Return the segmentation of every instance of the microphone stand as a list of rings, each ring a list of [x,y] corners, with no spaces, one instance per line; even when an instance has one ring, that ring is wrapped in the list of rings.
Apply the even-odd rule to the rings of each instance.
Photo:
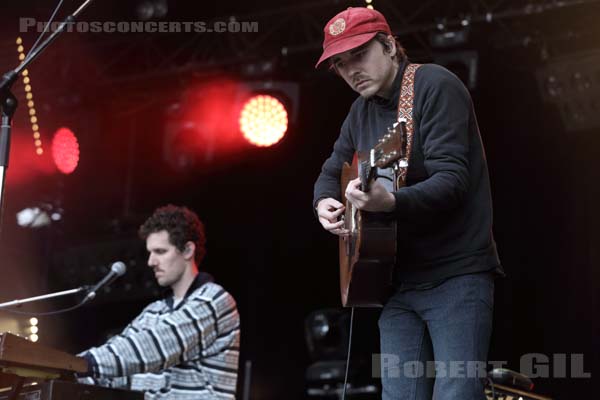
[[[18,105],[18,101],[11,91],[11,87],[25,68],[45,50],[64,30],[68,24],[73,24],[79,15],[93,0],[85,0],[83,4],[71,15],[67,16],[57,29],[27,56],[19,66],[3,75],[0,81],[0,103],[1,113],[0,136],[0,232],[1,232],[3,212],[4,210],[4,192],[6,173],[9,164],[10,142],[12,119]]]
[[[20,306],[23,304],[53,298],[59,297],[67,295],[76,294],[89,289],[88,285],[74,289],[42,295],[23,299],[19,299],[3,303],[0,303],[0,309],[12,307],[16,306]]]

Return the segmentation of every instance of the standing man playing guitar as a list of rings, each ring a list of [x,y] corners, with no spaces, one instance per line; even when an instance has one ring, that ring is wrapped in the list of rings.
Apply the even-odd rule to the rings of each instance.
[[[348,221],[354,215],[345,213],[349,207],[365,215],[376,212],[394,220],[397,225],[397,245],[389,296],[385,299],[379,323],[381,348],[381,370],[384,400],[398,399],[477,400],[484,398],[483,378],[492,326],[494,275],[503,275],[492,234],[492,205],[486,160],[470,95],[460,80],[446,69],[432,64],[418,66],[409,62],[402,47],[393,36],[386,20],[379,12],[365,8],[349,8],[331,19],[324,28],[323,53],[316,66],[326,61],[332,70],[360,95],[352,105],[330,156],[325,162],[315,185],[313,205],[323,228],[341,237],[340,260],[344,251],[342,242],[357,237],[360,224]],[[350,180],[346,187],[340,188],[344,163],[350,163],[355,153],[372,155],[363,159],[372,166],[378,143],[401,117],[406,118],[408,150],[404,164],[396,163],[393,173],[401,184],[390,190],[381,178],[369,183],[358,178]]]

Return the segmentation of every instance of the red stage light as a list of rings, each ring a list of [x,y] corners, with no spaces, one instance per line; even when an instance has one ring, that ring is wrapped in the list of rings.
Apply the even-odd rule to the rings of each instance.
[[[74,133],[69,128],[59,128],[54,135],[52,143],[52,156],[57,167],[63,174],[69,174],[73,172],[78,165],[80,152],[78,142]]]
[[[280,141],[286,132],[288,125],[288,114],[284,106],[279,100],[272,96],[268,95],[256,95],[251,98],[243,105],[239,121],[241,130],[245,138],[251,143],[258,146],[270,146]]]

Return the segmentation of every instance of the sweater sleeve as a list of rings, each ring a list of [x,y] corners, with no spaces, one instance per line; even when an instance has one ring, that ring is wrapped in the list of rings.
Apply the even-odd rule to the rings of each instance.
[[[353,143],[350,126],[350,119],[353,112],[350,112],[342,125],[341,132],[333,147],[333,151],[329,158],[324,163],[320,174],[314,186],[313,209],[315,209],[319,200],[330,197],[341,201],[341,192],[340,185],[342,165],[346,162],[351,162],[355,152],[355,144]]]
[[[200,298],[192,298],[178,309],[148,328],[136,328],[134,322],[121,334],[114,337],[104,345],[99,347],[90,349],[88,353],[93,357],[94,367],[93,375],[97,377],[110,378],[121,376],[129,376],[137,373],[156,372],[192,359],[201,357],[203,349],[207,348],[214,343],[218,335],[218,317],[229,312],[236,307],[234,300],[224,302],[227,306],[218,306],[213,302]]]
[[[436,70],[434,82],[427,82],[422,90],[422,100],[416,105],[415,120],[419,119],[419,133],[423,151],[424,165],[428,178],[411,186],[403,187],[394,193],[396,204],[396,213],[399,218],[429,216],[435,213],[457,207],[463,200],[469,188],[469,128],[472,106],[469,93],[460,80],[450,72]]]

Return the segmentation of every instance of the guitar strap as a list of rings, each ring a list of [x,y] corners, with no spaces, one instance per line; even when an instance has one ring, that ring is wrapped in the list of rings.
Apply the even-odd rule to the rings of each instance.
[[[400,160],[396,183],[398,188],[405,186],[408,167],[408,163],[411,153],[413,140],[412,140],[414,128],[413,119],[414,88],[415,74],[418,68],[421,67],[421,64],[411,64],[413,63],[407,65],[402,78],[398,108],[398,124],[405,119],[406,137],[406,157]]]

